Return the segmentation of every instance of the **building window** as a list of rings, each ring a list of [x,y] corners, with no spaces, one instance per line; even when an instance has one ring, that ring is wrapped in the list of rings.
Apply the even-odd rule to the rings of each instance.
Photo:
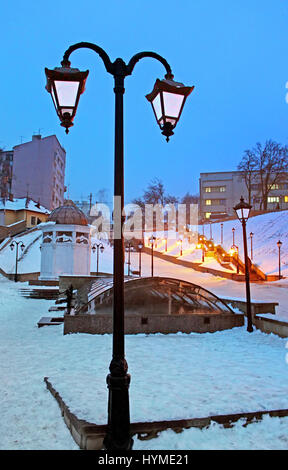
[[[279,196],[268,196],[267,201],[269,203],[273,203],[277,202],[275,203],[279,202]]]
[[[286,196],[288,195],[284,196],[284,202],[287,203],[288,203],[288,196]]]
[[[210,219],[211,215],[211,212],[207,212],[206,211],[205,216],[206,219]]]
[[[204,190],[206,193],[217,192],[226,192],[226,186],[214,186],[212,187],[205,187]]]
[[[272,190],[278,190],[279,188],[279,184],[272,184],[270,188]]]
[[[206,200],[205,201],[205,205],[211,205],[215,206],[220,205],[225,205],[226,203],[226,199],[208,199]]]
[[[31,223],[32,225],[36,225],[36,217],[35,216],[31,216]]]

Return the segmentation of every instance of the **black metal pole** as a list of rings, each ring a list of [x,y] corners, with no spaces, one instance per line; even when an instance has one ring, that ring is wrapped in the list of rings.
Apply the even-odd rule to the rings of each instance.
[[[70,46],[64,54],[61,65],[70,67],[69,57],[72,52],[80,48],[87,48],[95,51],[103,61],[107,72],[113,75],[115,85],[114,89],[115,95],[115,156],[114,179],[114,219],[113,223],[114,233],[113,276],[113,348],[112,359],[110,365],[110,374],[106,377],[109,391],[108,408],[108,429],[104,441],[104,445],[107,450],[131,450],[133,443],[130,433],[129,394],[130,375],[127,373],[128,367],[124,354],[124,272],[125,258],[123,233],[124,183],[123,113],[124,80],[126,76],[131,75],[137,62],[143,58],[148,57],[158,60],[166,69],[165,79],[173,78],[171,67],[163,57],[156,53],[148,51],[138,53],[133,56],[127,65],[120,57],[112,63],[106,52],[100,47],[95,44],[87,42],[82,42]]]
[[[139,277],[141,277],[141,249],[139,249]]]
[[[115,83],[114,91],[115,93],[115,157],[114,190],[115,202],[118,198],[118,213],[113,214],[118,224],[118,234],[114,228],[113,290],[114,294],[113,305],[113,351],[112,360],[110,364],[110,373],[107,377],[107,382],[109,391],[108,410],[108,430],[104,440],[104,444],[107,450],[131,450],[133,443],[130,433],[129,393],[130,375],[127,374],[128,366],[124,354],[124,264],[125,257],[124,248],[123,225],[124,191],[124,163],[123,110],[124,80],[124,75],[120,73],[114,75]]]
[[[249,332],[253,332],[253,326],[251,310],[251,306],[250,287],[249,264],[248,255],[247,245],[246,232],[246,222],[242,220],[243,234],[244,253],[245,265],[245,271],[246,293],[246,307],[247,313],[247,331]]]
[[[221,223],[221,245],[223,245],[223,223]]]
[[[152,241],[151,248],[151,277],[153,277],[154,273],[154,258],[153,260],[154,256],[154,241]]]
[[[99,245],[95,245],[97,246],[97,276],[99,272]]]
[[[279,281],[281,278],[281,256],[280,252],[281,248],[280,244],[278,248],[279,252],[278,254],[279,270]]]
[[[17,282],[18,280],[18,244],[20,243],[16,242],[15,241],[16,245],[16,259],[15,270],[15,274],[14,281]]]
[[[128,247],[128,276],[130,276],[131,272],[131,246],[129,242]]]
[[[251,260],[253,260],[253,237],[252,233],[250,233],[251,243]]]

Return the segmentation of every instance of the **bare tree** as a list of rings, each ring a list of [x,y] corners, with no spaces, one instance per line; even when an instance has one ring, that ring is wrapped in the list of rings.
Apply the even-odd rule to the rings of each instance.
[[[252,189],[252,185],[257,181],[258,177],[258,171],[257,173],[258,165],[258,161],[255,154],[255,150],[246,150],[237,168],[242,172],[247,189],[248,195],[248,201],[250,205],[251,203]]]
[[[268,140],[265,144],[264,148],[261,147],[261,144],[257,144],[259,172],[261,187],[262,198],[261,205],[265,211],[267,208],[268,196],[271,190],[273,189],[282,182],[287,180],[288,162],[288,146],[282,146],[278,143]]]
[[[237,168],[242,171],[244,176],[246,187],[247,185],[249,203],[251,203],[252,186],[256,181],[259,182],[259,194],[261,198],[260,209],[267,210],[268,197],[271,191],[284,181],[287,181],[288,161],[288,146],[283,146],[280,144],[271,140],[268,140],[263,147],[259,141],[254,148],[250,150],[246,150],[242,159]]]

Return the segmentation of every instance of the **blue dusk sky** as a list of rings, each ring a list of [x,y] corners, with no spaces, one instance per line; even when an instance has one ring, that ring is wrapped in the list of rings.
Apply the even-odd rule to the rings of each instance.
[[[16,0],[1,4],[1,49],[0,146],[8,150],[19,143],[31,140],[32,135],[40,133],[44,136],[55,134],[67,153],[66,179],[71,199],[86,198],[104,188],[112,200],[114,157],[114,104],[113,77],[106,72],[102,60],[92,51],[82,49],[71,54],[72,67],[90,70],[85,92],[81,97],[74,125],[67,136],[60,125],[50,97],[46,90],[44,69],[59,66],[64,52],[72,44],[83,41],[92,42],[102,47],[113,62],[118,56],[128,62],[133,55],[142,51],[153,51],[163,56],[171,66],[176,80],[196,87],[187,101],[174,135],[168,144],[161,133],[145,95],[152,91],[155,80],[164,76],[165,69],[156,59],[144,59],[136,65],[132,76],[126,78],[124,102],[125,120],[125,203],[140,195],[154,177],[162,179],[168,194],[182,197],[186,192],[197,193],[200,172],[236,170],[244,151],[269,138],[286,145],[288,137],[288,105],[285,100],[288,80],[288,2],[284,0],[184,0],[163,2],[130,0],[90,0],[62,2],[53,0],[43,2]]]

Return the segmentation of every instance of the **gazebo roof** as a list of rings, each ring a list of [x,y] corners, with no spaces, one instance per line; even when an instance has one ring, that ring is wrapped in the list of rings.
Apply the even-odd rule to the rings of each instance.
[[[52,221],[58,224],[77,225],[81,225],[88,226],[88,220],[86,216],[71,200],[67,200],[64,205],[57,208],[52,211],[47,221]]]

